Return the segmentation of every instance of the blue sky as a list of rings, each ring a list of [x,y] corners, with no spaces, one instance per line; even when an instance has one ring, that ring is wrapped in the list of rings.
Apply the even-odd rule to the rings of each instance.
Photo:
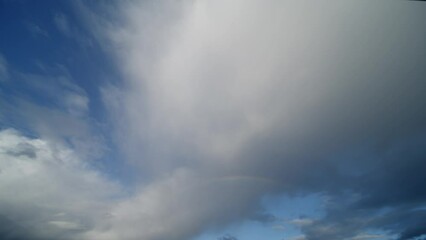
[[[16,1],[0,0],[0,238],[10,240],[38,239],[213,240],[366,240],[370,239],[421,240],[426,236],[425,146],[426,132],[425,90],[426,64],[426,5],[416,1],[333,2],[221,1]]]

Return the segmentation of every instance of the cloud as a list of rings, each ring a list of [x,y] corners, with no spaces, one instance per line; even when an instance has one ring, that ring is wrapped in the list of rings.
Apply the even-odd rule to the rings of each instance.
[[[306,240],[305,236],[301,235],[302,236],[298,236],[291,238],[289,239],[291,240]]]
[[[410,139],[386,149],[386,153],[374,157],[377,166],[346,184],[341,184],[351,193],[333,193],[326,206],[327,216],[302,228],[310,239],[324,239],[349,237],[366,229],[381,229],[392,235],[399,236],[395,239],[410,239],[420,236],[426,232],[423,227],[425,211],[423,210],[425,194],[419,184],[425,180],[421,172],[424,167],[424,162],[420,159],[424,159],[426,153],[423,146],[424,138],[419,139]]]
[[[53,67],[47,68],[45,73],[35,73],[17,72],[14,77],[14,82],[10,84],[19,91],[23,92],[25,97],[41,105],[46,105],[50,107],[63,109],[65,111],[74,116],[83,116],[88,113],[90,100],[85,90],[76,84],[71,75],[65,67],[61,65],[58,65]],[[17,88],[18,84],[23,85]]]
[[[32,22],[29,22],[26,24],[29,31],[35,36],[40,36],[48,38],[49,37],[49,33],[44,29],[42,28],[38,25]]]
[[[245,216],[247,212],[256,209],[256,203],[252,201],[253,197],[265,188],[265,184],[260,184],[252,181],[220,179],[200,175],[195,171],[187,169],[177,169],[174,173],[159,180],[149,183],[138,190],[134,196],[122,201],[111,210],[111,218],[98,222],[98,227],[86,234],[86,239],[148,239],[167,238],[173,240],[193,238],[194,233],[200,233],[206,224],[212,228],[223,228],[227,222],[234,221]]]
[[[98,172],[89,168],[86,162],[79,159],[73,150],[63,145],[38,138],[29,138],[12,129],[5,129],[0,132],[0,187],[2,194],[0,201],[0,220],[1,224],[0,235],[1,239],[79,239],[78,235],[90,228],[100,219],[105,217],[108,212],[109,207],[120,193],[120,187],[115,183],[107,179]]]
[[[238,240],[238,238],[234,236],[228,234],[228,235],[223,236],[218,238],[218,240]]]
[[[69,22],[66,16],[62,13],[56,13],[53,19],[56,26],[60,32],[66,36],[70,36],[71,34],[71,30]]]
[[[87,96],[73,93],[69,93],[69,94],[65,96],[65,101],[64,99],[65,104],[67,107],[69,112],[73,115],[84,115],[87,111],[88,113],[89,105],[89,99]]]
[[[403,211],[391,203],[392,199],[403,205],[412,203],[413,209],[422,205],[425,199],[418,184],[424,180],[416,169],[425,169],[418,159],[422,159],[423,151],[417,156],[403,154],[419,151],[421,141],[413,136],[424,135],[426,114],[422,110],[425,101],[423,91],[426,87],[423,79],[426,73],[422,65],[426,59],[417,53],[426,49],[418,40],[426,35],[419,23],[425,19],[412,5],[405,3],[313,3],[261,3],[254,1],[215,2],[198,1],[179,4],[130,3],[121,5],[121,21],[115,28],[110,25],[105,32],[126,79],[122,90],[113,89],[117,107],[111,110],[113,117],[118,124],[116,129],[118,141],[130,162],[139,167],[148,186],[156,186],[162,177],[182,168],[207,178],[241,178],[270,184],[266,189],[243,196],[244,188],[236,189],[228,204],[251,203],[244,213],[229,217],[223,213],[221,205],[209,214],[209,218],[225,223],[252,216],[258,209],[256,203],[264,194],[321,193],[330,198],[326,218],[301,226],[308,239],[339,239],[356,236],[368,227],[365,223],[384,207],[390,207],[392,213]],[[208,207],[189,205],[178,201],[171,210],[174,215],[198,224],[192,228],[185,227],[179,222],[170,222],[164,230],[152,231],[150,236],[142,229],[139,234],[145,239],[169,238],[185,239],[211,227],[202,214],[188,216],[185,212],[201,212]],[[412,222],[395,227],[390,215],[375,220],[374,228],[390,231],[402,235],[413,226],[422,224],[415,216]],[[134,223],[148,221],[155,225],[163,222],[152,212],[153,216],[140,214],[134,218]],[[346,206],[368,203],[373,207],[360,215],[355,207],[343,212]],[[397,182],[414,183],[412,190],[396,187]],[[209,194],[198,188],[187,194],[192,196]],[[187,183],[172,179],[177,189],[186,187]],[[169,206],[168,200],[161,198],[155,202],[160,206]],[[415,174],[407,177],[401,169]],[[140,209],[143,204],[134,204],[133,209]],[[332,201],[344,201],[341,207]],[[396,200],[388,194],[397,194]],[[346,216],[348,221],[340,223]]]
[[[2,54],[0,52],[0,82],[6,81],[9,77],[9,73],[8,64],[6,60]]]
[[[276,217],[263,211],[260,203],[263,196],[322,194],[326,200],[324,217],[316,219],[305,218],[294,220],[304,235],[296,238],[310,240],[372,238],[368,230],[383,231],[386,237],[395,236],[401,239],[412,239],[425,233],[425,211],[424,170],[426,117],[424,92],[426,71],[424,67],[426,47],[422,41],[426,33],[422,23],[426,20],[422,10],[409,3],[354,3],[342,2],[322,3],[235,1],[125,2],[112,3],[114,16],[96,12],[107,8],[92,9],[90,5],[77,4],[104,48],[120,68],[124,82],[119,86],[103,86],[101,91],[114,125],[113,134],[125,161],[129,162],[137,173],[137,182],[131,193],[119,199],[110,197],[121,189],[84,164],[94,150],[75,146],[91,146],[97,140],[90,138],[90,127],[85,120],[90,101],[85,91],[71,82],[67,74],[50,77],[22,73],[21,78],[32,88],[44,93],[53,107],[20,101],[16,112],[30,120],[32,129],[38,129],[41,137],[31,139],[11,130],[2,131],[0,135],[1,162],[0,187],[7,192],[0,205],[1,221],[5,222],[5,235],[13,236],[21,226],[36,237],[111,240],[115,239],[174,240],[190,239],[207,230],[218,229],[245,219],[255,219],[262,222],[273,222]],[[77,138],[76,142],[63,141],[71,137]],[[69,21],[59,18],[59,26]]]
[[[358,240],[375,239],[383,239],[387,236],[384,235],[376,234],[361,234],[356,236],[350,239],[354,240]]]
[[[299,219],[294,219],[290,221],[290,225],[291,224],[298,226],[304,226],[311,225],[313,222],[313,220],[308,218],[297,218]]]
[[[273,223],[278,221],[279,219],[274,215],[269,213],[263,212],[256,212],[251,218],[251,220],[257,221],[263,223]]]
[[[45,66],[42,73],[30,73],[14,71],[13,80],[4,83],[5,89],[14,89],[11,91],[6,90],[0,93],[2,112],[0,115],[0,120],[4,125],[20,129],[27,129],[34,134],[53,141],[59,141],[65,143],[69,143],[76,148],[76,152],[83,158],[88,159],[95,159],[100,157],[107,149],[103,142],[104,140],[102,135],[96,127],[98,123],[90,117],[90,99],[85,89],[76,84],[71,75],[65,67],[60,65],[54,66]]]
[[[20,74],[21,81],[24,81],[26,85],[32,89],[32,91],[37,92],[44,95],[44,97],[48,98],[49,102],[54,102],[72,115],[81,116],[87,114],[89,107],[89,98],[85,90],[73,82],[72,78],[65,70],[64,74],[55,75],[43,74]]]

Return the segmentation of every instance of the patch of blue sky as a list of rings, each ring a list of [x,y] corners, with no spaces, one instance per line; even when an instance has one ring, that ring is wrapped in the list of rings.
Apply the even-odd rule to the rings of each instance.
[[[289,220],[304,218],[310,218],[314,219],[322,217],[324,214],[324,204],[327,198],[320,193],[315,194],[290,196],[288,195],[268,196],[263,197],[262,201],[262,205],[266,212],[272,213],[277,217],[282,219]]]
[[[274,225],[264,224],[259,222],[253,221],[243,221],[242,223],[228,227],[220,231],[208,231],[197,237],[193,240],[214,240],[218,239],[222,236],[230,235],[235,237],[240,240],[256,240],[260,239],[277,240],[281,240],[286,237],[290,237],[298,234],[298,232],[293,230],[288,230],[284,228],[278,228]]]
[[[94,167],[101,168],[104,173],[128,184],[132,181],[131,167],[126,166],[125,161],[117,161],[120,155],[115,144],[111,142],[112,128],[108,113],[103,101],[101,90],[103,86],[120,84],[120,76],[111,59],[103,49],[88,28],[82,15],[76,9],[75,2],[47,0],[45,1],[0,1],[0,32],[5,33],[0,38],[0,53],[7,65],[8,76],[4,81],[0,81],[0,128],[15,128],[27,136],[38,137],[38,132],[31,125],[32,118],[28,117],[28,111],[21,115],[23,102],[40,109],[44,109],[48,113],[57,113],[64,117],[69,116],[83,122],[88,128],[88,135],[93,135],[102,140],[103,148],[107,150],[99,160],[94,162]],[[65,135],[63,141],[70,143]],[[65,122],[63,128],[69,128]]]
[[[323,209],[325,198],[322,194],[312,194],[304,196],[295,196],[281,195],[267,196],[263,197],[261,204],[265,212],[266,213],[275,216],[275,221],[266,222],[262,222],[251,220],[246,220],[239,224],[233,225],[224,229],[207,231],[194,239],[195,240],[214,240],[227,235],[234,236],[240,240],[252,240],[265,239],[272,240],[295,239],[302,234],[299,227],[304,224],[309,224],[310,221],[321,218],[324,214],[324,209]]]
[[[91,110],[88,115],[98,120],[106,119],[101,100],[100,86],[106,82],[119,83],[119,75],[109,57],[101,49],[98,42],[94,40],[92,34],[82,25],[84,20],[73,11],[72,2],[54,1],[27,1],[24,6],[20,1],[12,2],[2,3],[8,4],[7,8],[1,8],[1,19],[0,32],[8,32],[0,38],[0,51],[7,61],[12,71],[16,73],[25,73],[14,77],[37,76],[55,78],[66,77],[73,83],[82,88],[89,96]],[[32,100],[40,103],[49,104],[41,95],[36,93],[20,81],[13,81],[11,88],[16,91],[20,91],[32,96]],[[71,32],[67,36],[55,21],[58,15],[65,21]]]

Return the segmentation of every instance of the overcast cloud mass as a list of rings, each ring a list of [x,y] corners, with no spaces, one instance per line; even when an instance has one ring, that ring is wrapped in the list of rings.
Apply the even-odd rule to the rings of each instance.
[[[35,3],[0,1],[1,28],[0,55],[0,238],[8,240],[44,239],[95,240],[192,240],[202,239],[249,240],[227,230],[248,220],[275,231],[273,240],[356,240],[377,239],[426,240],[426,4],[414,1],[257,1],[253,0],[167,1],[101,1],[45,2],[30,14],[28,8]],[[264,199],[282,197],[309,199],[317,195],[322,214],[310,215],[303,212],[296,219],[278,210],[274,204],[265,206]],[[309,204],[301,204],[300,209],[309,208]]]

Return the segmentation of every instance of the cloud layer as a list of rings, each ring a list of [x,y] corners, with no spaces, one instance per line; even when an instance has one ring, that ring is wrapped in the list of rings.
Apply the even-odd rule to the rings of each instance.
[[[118,2],[96,6],[78,2],[74,5],[104,51],[113,59],[121,73],[123,83],[100,85],[103,102],[108,109],[114,140],[122,155],[116,160],[131,164],[137,174],[132,187],[117,184],[106,177],[88,161],[102,144],[91,138],[87,116],[91,110],[89,97],[83,89],[62,78],[50,81],[56,86],[37,85],[48,98],[58,100],[58,111],[21,101],[17,114],[32,122],[39,136],[31,138],[11,129],[0,131],[0,226],[0,238],[18,239],[33,236],[40,239],[159,240],[184,240],[193,238],[207,230],[220,229],[245,219],[271,223],[280,219],[262,210],[261,201],[264,196],[317,194],[324,197],[324,216],[289,221],[303,232],[297,239],[319,240],[328,239],[372,239],[376,238],[414,239],[426,234],[425,195],[426,120],[425,102],[426,22],[423,6],[413,2],[317,2],[313,3],[274,1],[213,1]],[[70,34],[70,20],[61,14],[55,16],[56,26],[66,35]],[[0,75],[10,75],[4,58],[0,62]],[[39,76],[19,74],[22,79],[33,79]],[[231,234],[220,239],[236,239]],[[48,83],[51,78],[42,76]]]
[[[245,187],[237,186],[227,204],[240,210],[230,218],[211,202],[224,197],[212,197],[207,205],[187,204],[191,199],[183,200],[168,191],[166,195],[171,197],[180,214],[171,209],[172,215],[182,216],[194,228],[172,223],[167,224],[167,229],[148,236],[141,232],[143,239],[183,239],[210,225],[212,220],[224,223],[247,217],[258,209],[256,203],[266,193],[279,193],[321,192],[331,198],[326,217],[302,228],[308,239],[337,239],[360,236],[363,230],[378,229],[400,234],[401,239],[425,233],[420,220],[423,210],[414,210],[424,205],[424,197],[418,184],[424,181],[417,169],[424,169],[424,152],[420,150],[425,128],[424,96],[425,56],[419,53],[426,50],[420,40],[426,36],[422,23],[424,19],[414,4],[400,3],[288,3],[245,1],[199,1],[181,4],[131,4],[123,6],[124,26],[108,32],[118,50],[116,54],[127,80],[121,96],[122,108],[112,110],[119,118],[118,133],[128,157],[136,166],[140,166],[144,181],[151,182],[168,174],[185,169],[196,172],[203,179],[228,179],[266,184],[259,190],[251,186],[245,196]],[[209,195],[213,190],[194,189],[184,196]],[[397,222],[395,214],[409,214],[413,219],[411,223]],[[189,183],[173,180],[176,189],[185,189]],[[168,206],[167,196],[156,199],[158,205]],[[416,186],[409,190],[396,184],[402,182]],[[186,219],[186,212],[204,214]],[[389,207],[389,213],[379,216],[374,215]],[[371,225],[355,223],[372,220]],[[147,217],[157,224],[157,217]],[[200,182],[199,178],[192,178],[192,182]],[[213,189],[221,189],[222,185],[215,185]],[[210,212],[205,212],[210,206],[215,209]],[[189,235],[175,234],[182,231]]]

